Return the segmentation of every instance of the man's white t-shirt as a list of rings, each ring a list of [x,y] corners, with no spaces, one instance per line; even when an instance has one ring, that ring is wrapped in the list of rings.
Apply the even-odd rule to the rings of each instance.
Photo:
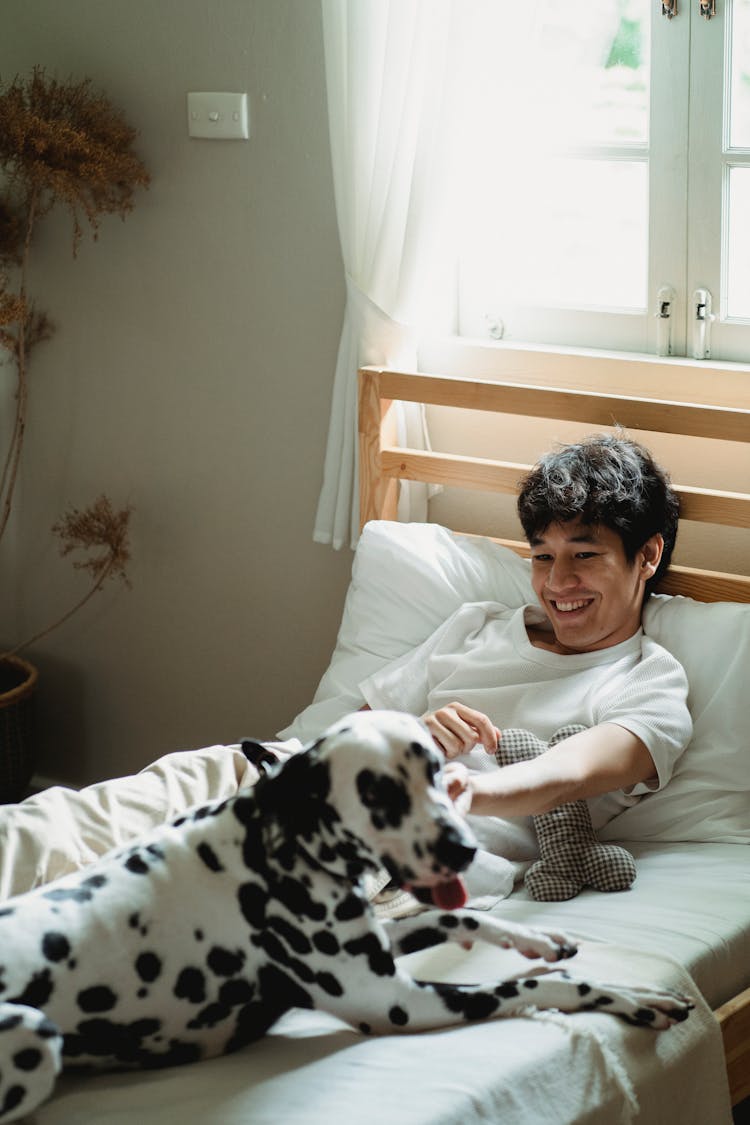
[[[546,741],[563,725],[580,724],[588,728],[603,723],[618,723],[641,739],[653,757],[656,780],[588,800],[593,823],[597,829],[646,794],[667,785],[676,762],[691,737],[692,723],[687,707],[687,677],[678,660],[641,631],[617,645],[592,652],[563,655],[531,645],[525,625],[550,625],[546,616],[536,605],[512,609],[494,602],[465,603],[420,646],[360,683],[365,700],[372,709],[394,709],[421,715],[457,701],[486,714],[498,728],[525,728]],[[497,769],[495,759],[480,746],[460,760],[473,769]]]

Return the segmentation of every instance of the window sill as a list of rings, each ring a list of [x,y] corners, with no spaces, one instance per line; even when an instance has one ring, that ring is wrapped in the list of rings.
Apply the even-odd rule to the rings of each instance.
[[[664,357],[641,353],[542,345],[454,336],[426,337],[419,346],[419,369],[427,372],[494,380],[570,386],[574,388],[640,395],[647,397],[732,406],[747,406],[750,401],[750,364],[672,356]]]

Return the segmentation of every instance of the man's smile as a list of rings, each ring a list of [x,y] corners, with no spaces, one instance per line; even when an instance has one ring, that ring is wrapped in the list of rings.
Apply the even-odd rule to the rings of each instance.
[[[594,599],[590,598],[570,600],[553,599],[549,598],[549,603],[558,613],[565,614],[574,612],[588,606],[593,603]]]

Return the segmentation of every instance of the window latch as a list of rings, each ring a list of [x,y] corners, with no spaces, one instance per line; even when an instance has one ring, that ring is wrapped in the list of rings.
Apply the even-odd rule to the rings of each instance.
[[[662,286],[657,292],[657,310],[654,315],[657,322],[656,331],[656,354],[660,356],[668,356],[672,354],[672,326],[674,309],[675,291],[672,286]]]
[[[694,290],[693,297],[693,308],[694,312],[693,327],[693,359],[706,359],[710,357],[710,335],[711,325],[715,318],[712,312],[712,297],[710,291],[704,288]]]

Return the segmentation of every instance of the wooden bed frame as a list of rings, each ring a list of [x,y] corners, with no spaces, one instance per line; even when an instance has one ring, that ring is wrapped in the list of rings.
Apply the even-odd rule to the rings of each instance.
[[[400,372],[367,366],[359,371],[359,440],[360,514],[362,526],[371,519],[396,519],[399,480],[515,494],[519,477],[531,466],[397,446],[393,404],[398,401],[587,423],[599,429],[619,425],[631,430],[710,438],[746,443],[750,442],[750,410],[532,385]],[[722,1032],[732,1105],[750,1096],[750,987],[715,1010]],[[659,587],[661,592],[689,596],[698,600],[750,602],[750,575],[729,574],[673,565]],[[750,495],[676,485],[681,504],[681,519],[750,529]],[[529,554],[526,542],[496,539],[524,556]]]

